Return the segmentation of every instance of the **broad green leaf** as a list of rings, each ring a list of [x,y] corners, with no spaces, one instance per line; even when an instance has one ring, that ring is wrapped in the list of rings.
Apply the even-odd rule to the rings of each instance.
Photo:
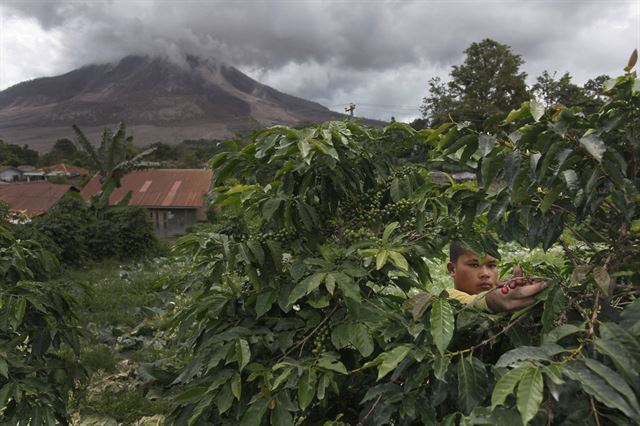
[[[482,186],[485,188],[489,188],[497,174],[501,169],[503,164],[503,160],[502,156],[498,154],[491,155],[486,157],[482,160],[481,168]]]
[[[251,357],[251,353],[250,348],[248,342],[244,339],[238,339],[236,342],[236,360],[239,367],[240,373],[249,362]]]
[[[589,394],[607,406],[621,411],[627,416],[632,418],[638,415],[631,407],[626,399],[621,395],[602,378],[578,362],[573,362],[564,366],[563,373],[570,378],[578,382],[585,392]]]
[[[186,424],[188,426],[193,426],[197,424],[200,420],[205,411],[210,410],[213,403],[213,399],[214,395],[207,393],[204,397],[199,400],[192,412]]]
[[[457,366],[458,388],[458,403],[465,413],[471,412],[478,404],[484,400],[487,384],[487,374],[483,363],[471,355],[468,357],[462,357]]]
[[[262,214],[265,220],[270,220],[275,212],[277,211],[281,204],[282,204],[283,200],[279,198],[269,198],[263,205],[262,210]]]
[[[544,309],[541,321],[543,326],[542,332],[545,333],[552,328],[557,317],[566,307],[564,293],[562,287],[559,285],[553,285],[548,292],[544,305]]]
[[[2,358],[0,358],[0,375],[4,377],[6,379],[8,379],[8,365],[6,360]]]
[[[333,295],[335,288],[336,280],[335,276],[331,273],[327,273],[325,280],[325,287],[327,291],[330,295]]]
[[[544,104],[534,99],[532,99],[529,103],[530,112],[535,122],[538,122],[542,116],[543,116],[545,111],[545,108]]]
[[[551,207],[562,191],[563,188],[562,185],[558,185],[545,194],[545,197],[540,205],[540,209],[543,213],[547,213],[547,212]]]
[[[541,346],[524,346],[518,347],[503,354],[495,364],[496,367],[507,367],[523,360],[529,360],[550,361],[552,356],[565,351],[563,347],[554,343],[544,344]]]
[[[391,199],[392,199],[394,203],[402,199],[402,193],[400,188],[400,184],[398,179],[395,179],[391,182],[390,187],[390,191]]]
[[[452,307],[446,299],[439,298],[433,302],[430,320],[430,328],[434,343],[441,354],[444,354],[453,336],[454,328],[454,316]]]
[[[17,300],[14,301],[13,306],[11,306],[12,316],[10,319],[10,323],[13,330],[16,330],[22,323],[24,316],[27,304],[27,300],[23,297],[17,297]]]
[[[379,270],[383,268],[387,261],[389,253],[386,249],[382,249],[377,252],[376,259],[376,270]]]
[[[587,366],[604,380],[624,397],[626,398],[635,412],[635,417],[640,416],[640,406],[634,391],[618,373],[608,367],[593,359],[589,358],[585,358],[584,361]]]
[[[221,414],[229,410],[233,404],[233,400],[234,396],[231,392],[230,383],[227,383],[224,388],[219,391],[216,397],[216,404],[218,409]]]
[[[331,380],[329,378],[327,374],[322,374],[322,375],[318,381],[318,386],[316,396],[319,401],[323,400],[325,396],[326,389],[329,385]]]
[[[348,374],[347,370],[343,363],[334,358],[323,357],[318,360],[316,366],[322,368],[326,369],[342,374]]]
[[[572,324],[565,324],[554,329],[553,329],[543,336],[542,342],[543,344],[550,343],[555,343],[559,340],[567,336],[577,333],[585,331],[584,327],[580,327]]]
[[[271,386],[271,390],[276,390],[284,381],[288,379],[291,374],[295,369],[295,367],[290,365],[290,366],[285,367],[278,377],[274,380]]]
[[[430,143],[436,140],[438,136],[451,127],[454,124],[449,122],[441,125],[430,133],[425,142]],[[451,130],[455,130],[455,128]]]
[[[189,404],[194,403],[200,400],[207,391],[209,387],[205,386],[195,386],[197,387],[192,387],[184,391],[174,398],[174,402],[179,405],[185,405]]]
[[[632,53],[629,58],[627,65],[624,67],[624,71],[628,73],[629,72],[633,69],[637,62],[638,56],[638,51],[636,47]]]
[[[579,141],[582,146],[599,162],[601,161],[604,153],[606,149],[605,145],[602,139],[596,133],[591,133],[581,138]]]
[[[274,426],[294,426],[293,417],[282,403],[276,402],[276,405],[271,412],[270,419],[270,424]]]
[[[407,345],[401,345],[388,352],[383,353],[383,360],[378,369],[378,375],[377,379],[378,381],[385,376],[390,372],[395,369],[398,365],[407,355],[411,349],[411,347]]]
[[[231,391],[234,397],[239,401],[241,397],[242,389],[242,383],[240,374],[236,373],[232,376],[231,383]]]
[[[388,255],[394,265],[400,269],[406,271],[410,268],[406,259],[401,253],[394,251],[388,251]]]
[[[517,408],[521,415],[523,424],[526,426],[531,419],[536,415],[543,398],[543,379],[542,374],[538,368],[530,368],[522,376],[517,389]]]
[[[288,300],[288,304],[291,305],[304,296],[308,294],[315,289],[320,286],[326,277],[327,273],[323,272],[313,274],[297,284],[291,292]]]
[[[350,324],[340,324],[332,329],[331,336],[331,341],[333,345],[336,349],[342,349],[350,344],[350,331],[351,329]]]
[[[15,385],[16,387],[15,381],[14,383],[10,382],[5,384],[4,385],[0,390],[0,407],[5,407],[10,398],[13,396]]]
[[[383,232],[382,240],[386,243],[393,232],[399,225],[399,223],[397,222],[392,222],[386,226]]]
[[[505,374],[497,381],[492,394],[492,403],[491,410],[495,409],[496,406],[504,404],[507,397],[514,392],[516,386],[519,382],[524,374],[527,370],[526,368],[516,368],[509,371]]]
[[[257,400],[250,405],[248,407],[244,413],[238,426],[258,426],[262,423],[262,419],[266,411],[267,407],[267,401],[263,396],[259,396]]]
[[[626,373],[630,377],[634,377],[639,373],[634,369],[637,364],[637,362],[631,355],[627,349],[617,341],[607,339],[595,338],[594,342],[596,349],[601,353],[608,356],[613,360],[617,367],[617,368]]]
[[[316,392],[317,376],[314,370],[306,369],[300,378],[298,382],[298,402],[301,410],[305,410],[309,405],[313,399]]]
[[[482,157],[486,157],[491,153],[495,146],[497,142],[496,136],[491,135],[483,134],[479,136],[478,141],[480,152]]]
[[[361,298],[359,286],[352,278],[341,272],[335,274],[337,284],[340,289],[344,294],[344,296],[348,298],[357,302],[360,302]]]
[[[351,343],[360,353],[364,357],[368,357],[373,353],[374,347],[374,343],[369,331],[367,327],[364,324],[358,323],[351,326],[350,329],[350,335],[349,339]]]
[[[567,187],[571,193],[575,193],[579,188],[579,184],[580,184],[578,176],[575,170],[570,169],[562,171],[562,176],[564,180]]]
[[[451,362],[451,358],[443,355],[441,356],[436,355],[434,363],[434,375],[439,381],[445,382],[447,372],[449,368]]]
[[[271,309],[271,307],[277,298],[277,294],[274,289],[268,288],[259,293],[256,299],[256,303],[255,307],[256,313],[256,318],[259,318]]]

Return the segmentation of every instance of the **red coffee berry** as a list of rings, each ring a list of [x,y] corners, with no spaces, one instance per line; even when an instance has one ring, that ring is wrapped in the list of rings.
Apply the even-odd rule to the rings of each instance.
[[[518,286],[517,285],[516,281],[511,281],[508,285],[510,289],[514,289]]]
[[[509,291],[509,287],[507,286],[502,286],[500,290],[502,294],[507,294]]]

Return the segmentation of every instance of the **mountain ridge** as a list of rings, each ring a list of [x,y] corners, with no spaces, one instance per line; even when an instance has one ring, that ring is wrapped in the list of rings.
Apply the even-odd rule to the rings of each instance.
[[[104,127],[112,127],[124,120],[137,145],[143,145],[160,141],[171,144],[178,143],[185,139],[222,139],[259,128],[279,124],[294,126],[330,120],[347,118],[319,104],[278,91],[251,78],[234,67],[216,60],[187,57],[182,65],[162,58],[143,56],[127,56],[119,61],[105,64],[91,64],[57,76],[40,78],[19,83],[0,92],[0,138],[6,142],[29,146],[42,152],[47,151],[60,137],[72,138],[71,124],[79,125],[91,140],[97,140]]]

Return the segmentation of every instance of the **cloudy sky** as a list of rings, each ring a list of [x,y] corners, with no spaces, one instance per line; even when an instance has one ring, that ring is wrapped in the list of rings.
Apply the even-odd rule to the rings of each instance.
[[[155,0],[87,0],[0,0],[0,90],[32,78],[61,74],[86,64],[110,62],[129,54],[154,54],[177,58],[187,54],[215,57],[234,65],[254,78],[281,91],[313,100],[341,112],[349,102],[357,103],[356,115],[385,119],[392,117],[408,120],[417,116],[430,78],[438,76],[446,79],[452,65],[462,63],[464,49],[473,42],[488,38],[510,45],[515,53],[522,55],[531,84],[543,70],[570,72],[578,84],[601,74],[619,75],[633,49],[640,46],[640,0],[449,0],[382,1],[292,0]]]

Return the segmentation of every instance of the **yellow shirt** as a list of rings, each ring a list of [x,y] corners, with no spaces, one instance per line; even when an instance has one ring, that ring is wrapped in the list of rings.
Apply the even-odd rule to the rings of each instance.
[[[471,305],[476,308],[488,312],[492,312],[488,307],[486,301],[486,295],[487,291],[474,295],[469,294],[465,292],[455,289],[447,289],[448,297],[452,299],[456,300],[466,305]]]

